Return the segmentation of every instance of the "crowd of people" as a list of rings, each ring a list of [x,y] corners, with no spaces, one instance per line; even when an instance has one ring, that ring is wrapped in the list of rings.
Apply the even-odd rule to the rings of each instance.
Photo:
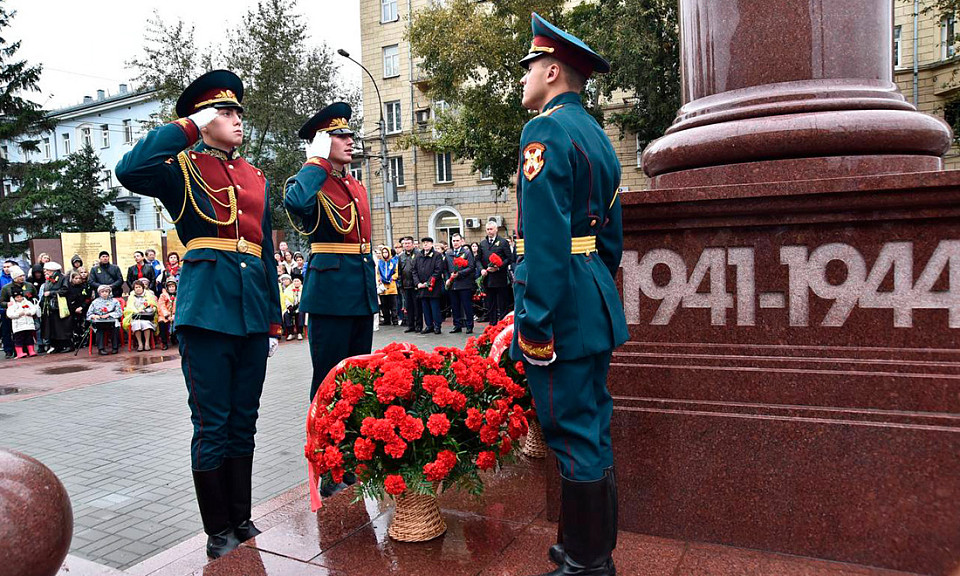
[[[100,355],[117,354],[124,336],[139,351],[148,351],[158,344],[164,350],[177,343],[175,324],[177,286],[180,270],[179,254],[171,251],[165,264],[157,259],[156,250],[134,251],[135,263],[124,273],[112,262],[110,252],[101,251],[97,260],[89,269],[78,254],[73,256],[67,269],[42,252],[26,271],[14,260],[4,261],[0,282],[0,335],[6,360],[46,354],[73,352],[94,342]]]

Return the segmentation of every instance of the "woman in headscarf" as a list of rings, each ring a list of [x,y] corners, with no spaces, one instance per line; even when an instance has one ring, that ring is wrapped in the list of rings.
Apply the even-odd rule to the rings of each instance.
[[[62,267],[57,262],[47,261],[43,266],[45,281],[41,288],[41,305],[42,309],[41,324],[41,332],[51,347],[50,353],[71,352],[72,348],[70,344],[72,332],[72,324],[69,306],[67,301],[68,289],[67,280],[62,271]]]

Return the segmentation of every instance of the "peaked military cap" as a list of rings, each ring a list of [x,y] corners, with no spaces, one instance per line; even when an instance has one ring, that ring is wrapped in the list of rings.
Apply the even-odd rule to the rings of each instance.
[[[214,70],[204,74],[192,82],[183,92],[178,99],[176,105],[176,113],[179,118],[184,118],[206,107],[223,108],[238,108],[242,113],[243,109],[241,105],[244,90],[243,83],[237,75],[227,70]]]
[[[536,13],[531,14],[531,25],[534,37],[528,54],[520,60],[520,64],[525,67],[529,67],[530,62],[544,55],[549,55],[570,66],[587,78],[594,72],[607,73],[610,69],[610,64],[601,56],[595,52],[580,39],[554,26]]]
[[[317,132],[326,132],[332,135],[350,135],[354,133],[347,123],[353,114],[350,105],[344,102],[335,102],[325,107],[307,121],[298,131],[298,137],[307,140],[312,140]]]

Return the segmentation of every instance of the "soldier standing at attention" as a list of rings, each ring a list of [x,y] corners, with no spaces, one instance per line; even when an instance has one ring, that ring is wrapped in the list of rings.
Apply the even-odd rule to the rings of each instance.
[[[268,357],[274,354],[281,331],[279,299],[266,180],[262,172],[242,159],[236,149],[242,142],[242,81],[232,72],[217,69],[200,77],[187,87],[176,102],[178,120],[150,131],[116,166],[117,179],[129,190],[159,199],[173,216],[180,239],[186,242],[179,283],[177,310],[177,332],[194,428],[191,455],[194,481],[210,557],[219,557],[260,532],[251,521],[251,478],[257,417]]]
[[[510,356],[526,361],[526,372],[546,440],[558,459],[561,473],[561,499],[560,544],[550,549],[550,558],[560,566],[548,575],[612,576],[615,572],[612,557],[617,531],[617,496],[610,439],[612,400],[605,383],[612,351],[629,338],[623,310],[614,279],[622,253],[621,207],[617,199],[621,168],[612,144],[595,119],[583,108],[579,94],[591,72],[609,72],[609,64],[578,39],[532,14],[533,41],[530,51],[520,62],[528,69],[522,80],[524,107],[541,113],[525,125],[521,138],[521,168],[517,178],[518,230],[515,293],[515,336]]]
[[[284,205],[288,211],[299,216],[303,227],[300,234],[310,235],[311,253],[299,311],[310,313],[308,336],[313,367],[310,402],[329,371],[345,357],[371,353],[373,333],[373,315],[378,313],[375,267],[371,253],[371,219],[366,190],[363,185],[349,174],[348,167],[352,161],[353,133],[348,124],[352,111],[348,103],[338,102],[326,107],[305,123],[298,132],[300,138],[310,141],[307,147],[307,159],[301,170],[284,185]]]

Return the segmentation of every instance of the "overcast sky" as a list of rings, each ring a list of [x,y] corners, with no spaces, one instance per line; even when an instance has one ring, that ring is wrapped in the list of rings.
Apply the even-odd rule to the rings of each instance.
[[[179,18],[196,25],[197,45],[202,46],[219,43],[223,36],[223,30],[238,26],[243,15],[257,4],[257,0],[230,0],[226,2],[207,2],[200,0],[9,0],[4,4],[18,12],[10,29],[1,32],[8,41],[20,40],[22,44],[17,56],[33,64],[42,64],[41,94],[29,95],[47,109],[56,109],[80,103],[85,95],[96,96],[96,89],[105,89],[109,95],[116,94],[120,83],[136,84],[132,78],[134,72],[125,66],[125,62],[141,53],[146,21],[156,9],[164,20],[172,22]],[[299,0],[299,10],[306,15],[311,42],[318,45],[325,41],[331,49],[344,48],[356,58],[360,52],[359,0]],[[337,57],[346,78],[359,85],[361,71],[356,65]]]

